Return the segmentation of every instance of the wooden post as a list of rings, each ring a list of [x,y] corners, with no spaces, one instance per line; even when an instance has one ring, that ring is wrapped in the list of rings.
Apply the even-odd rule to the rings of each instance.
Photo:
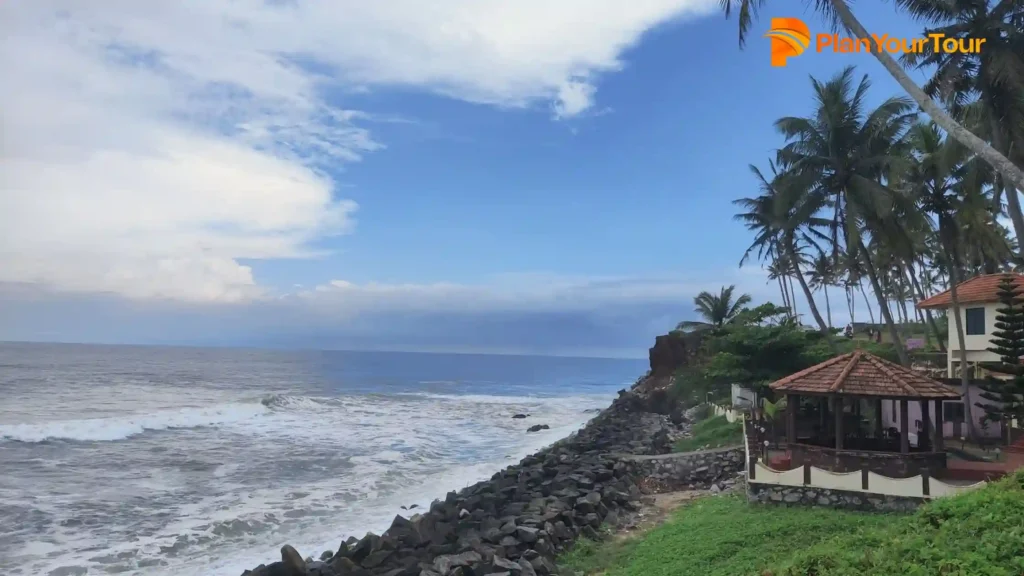
[[[901,453],[905,454],[909,453],[909,447],[908,400],[899,400],[901,440]]]
[[[787,421],[787,439],[790,444],[796,443],[796,413],[799,406],[799,397],[794,394],[787,394],[787,401],[786,413]]]
[[[828,433],[828,421],[827,417],[828,411],[828,399],[823,397],[819,401],[819,417],[820,433],[822,437],[827,437]]]
[[[811,469],[810,464],[804,462],[803,469],[803,481],[804,485],[811,485]]]
[[[837,450],[843,450],[843,419],[844,415],[843,408],[843,398],[840,396],[835,396],[835,421],[836,439],[835,446]]]
[[[866,466],[861,469],[861,478],[862,490],[868,491],[869,487],[869,476],[868,474],[869,470]]]
[[[921,471],[922,485],[922,491],[924,496],[930,496],[930,472],[926,467]]]
[[[876,399],[874,402],[875,419],[874,423],[875,433],[875,439],[880,440],[883,435],[883,427],[882,404],[882,399]]]
[[[933,443],[933,450],[937,452],[944,452],[943,422],[942,403],[942,399],[937,399],[933,401],[935,412],[935,431]]]
[[[931,449],[934,450],[932,440],[934,433],[932,427],[930,411],[930,403],[926,400],[919,401],[922,414],[922,430],[924,438],[919,438],[919,446],[924,447],[926,442],[932,444]]]
[[[748,463],[748,478],[752,480],[756,479],[756,466],[757,458],[754,456],[750,456]]]

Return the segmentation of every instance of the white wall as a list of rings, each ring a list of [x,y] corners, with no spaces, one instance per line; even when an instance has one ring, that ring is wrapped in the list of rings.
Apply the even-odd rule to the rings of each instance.
[[[968,362],[979,362],[1000,361],[1000,356],[986,350],[990,345],[990,338],[995,329],[996,319],[1000,303],[988,303],[981,305],[962,305],[960,309],[961,322],[965,332],[965,348]],[[959,354],[953,354],[960,351],[959,341],[955,325],[955,320],[952,316],[952,309],[946,309],[949,317],[949,330],[947,348],[947,377],[954,377],[954,366],[959,364],[960,359]],[[985,309],[985,335],[966,335],[966,309],[981,307]]]

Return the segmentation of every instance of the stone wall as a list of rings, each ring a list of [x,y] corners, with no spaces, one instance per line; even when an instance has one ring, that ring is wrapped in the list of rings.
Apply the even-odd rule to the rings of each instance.
[[[756,483],[747,483],[747,500],[754,502],[793,505],[798,506],[817,506],[837,509],[884,512],[911,512],[924,503],[923,499],[825,489],[803,486],[785,486]]]
[[[637,473],[645,479],[643,491],[649,493],[657,493],[681,490],[712,489],[723,490],[732,484],[736,478],[745,468],[745,452],[743,447],[728,448],[684,453],[647,456],[630,456],[625,459],[637,464]]]
[[[632,392],[621,391],[619,398],[578,433],[497,473],[491,478],[434,502],[426,513],[407,518],[398,515],[384,534],[344,540],[337,551],[324,552],[320,561],[305,561],[290,545],[281,549],[282,560],[245,572],[242,576],[471,576],[476,574],[545,575],[555,573],[553,558],[580,536],[597,537],[596,529],[603,523],[616,524],[621,516],[639,509],[641,465],[628,456],[663,454],[670,450],[673,427],[669,418],[644,411],[647,400]],[[709,463],[703,474],[710,478],[713,461],[723,459],[715,468],[725,468],[727,457],[709,455],[700,457]]]

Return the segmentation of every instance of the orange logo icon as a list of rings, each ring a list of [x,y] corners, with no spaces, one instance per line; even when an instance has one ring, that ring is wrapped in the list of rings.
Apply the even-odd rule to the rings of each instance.
[[[771,66],[776,67],[786,66],[787,58],[800,55],[810,46],[810,32],[806,24],[801,19],[785,17],[785,18],[771,18],[771,28],[765,36],[771,38]]]

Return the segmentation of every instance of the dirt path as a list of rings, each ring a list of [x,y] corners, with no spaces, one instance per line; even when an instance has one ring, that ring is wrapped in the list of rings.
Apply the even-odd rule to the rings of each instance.
[[[703,490],[694,490],[692,491],[679,491],[665,493],[644,497],[645,504],[632,519],[616,530],[612,535],[612,540],[621,541],[640,536],[660,525],[676,510],[685,503],[692,500],[710,495],[710,492]]]

